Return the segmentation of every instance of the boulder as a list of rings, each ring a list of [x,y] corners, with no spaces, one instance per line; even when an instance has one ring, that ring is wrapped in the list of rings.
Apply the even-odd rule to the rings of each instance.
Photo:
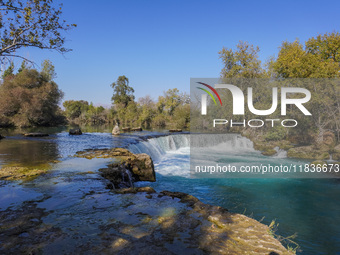
[[[70,129],[69,132],[70,135],[82,135],[82,132],[80,128],[76,128],[78,129]]]
[[[101,175],[105,178],[111,181],[111,182],[116,189],[121,188],[127,188],[132,187],[134,182],[142,181],[146,181],[155,182],[156,180],[153,161],[150,156],[144,153],[140,154],[133,154],[128,150],[124,148],[115,148],[113,149],[100,149],[88,150],[80,152],[77,152],[76,157],[87,158],[87,159],[98,158],[114,158],[119,161],[108,165],[107,164],[107,168],[100,169]]]
[[[144,153],[140,154],[134,154],[135,158],[131,158],[131,160],[128,160],[125,164],[130,171],[132,172],[132,175],[135,181],[148,181],[155,182],[156,180],[153,161],[152,160],[150,156]]]
[[[0,140],[6,138],[0,134]]]
[[[182,129],[169,129],[169,132],[182,132]]]
[[[121,129],[125,132],[128,132],[132,129],[129,127],[124,127]]]
[[[132,128],[131,131],[140,131],[144,130],[140,127],[135,127],[137,128]]]
[[[44,133],[25,133],[24,136],[27,137],[41,137],[50,136],[48,134]]]
[[[120,130],[118,125],[117,125],[113,128],[112,133],[114,135],[119,135],[120,134]]]

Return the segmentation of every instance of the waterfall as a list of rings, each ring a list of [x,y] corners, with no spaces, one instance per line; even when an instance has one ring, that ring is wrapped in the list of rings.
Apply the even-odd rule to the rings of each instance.
[[[131,170],[125,169],[126,170],[122,172],[122,184],[126,185],[128,187],[134,187],[132,177],[133,179],[132,174],[130,171]]]
[[[231,154],[246,152],[255,152],[253,142],[246,138],[238,134],[179,134],[177,135],[172,135],[152,138],[147,141],[140,142],[136,144],[131,144],[128,148],[131,152],[136,153],[145,153],[151,156],[154,161],[159,161],[165,154],[170,152],[174,152],[182,148],[186,147],[207,149],[211,151],[223,152],[227,152]]]
[[[151,157],[154,161],[158,161],[164,155],[168,152],[177,150],[184,147],[189,147],[190,145],[190,135],[188,134],[181,134],[179,135],[173,135],[165,136],[154,138],[152,138],[147,141],[140,142],[136,144],[131,144],[128,148],[131,152],[136,153],[145,153],[151,156]]]
[[[242,136],[238,134],[194,134],[191,138],[190,144],[192,148],[202,148],[210,151],[214,151],[222,153],[227,152],[231,154],[237,153],[248,152],[255,152],[253,142],[247,138]]]
[[[278,152],[272,157],[277,158],[287,158],[287,151],[279,148],[280,147],[275,147],[274,149]]]

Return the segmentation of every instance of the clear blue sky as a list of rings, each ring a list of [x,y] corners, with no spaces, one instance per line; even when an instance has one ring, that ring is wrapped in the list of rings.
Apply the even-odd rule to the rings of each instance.
[[[340,19],[340,1],[265,1],[179,0],[100,0],[96,1],[82,0],[64,0],[64,18],[71,23],[75,23],[79,26],[67,33],[67,47],[74,49],[64,57],[55,52],[26,49],[20,52],[40,65],[43,59],[49,59],[54,63],[58,77],[56,81],[65,94],[64,100],[74,99],[91,101],[95,104],[109,105],[112,94],[111,83],[121,75],[128,76],[137,98],[148,94],[155,99],[169,88],[177,88],[188,93],[190,77],[219,77],[222,66],[218,53],[223,47],[234,48],[240,39],[261,47],[260,57],[263,62],[277,53],[282,41],[294,41],[297,37],[302,42],[321,33],[339,31]]]

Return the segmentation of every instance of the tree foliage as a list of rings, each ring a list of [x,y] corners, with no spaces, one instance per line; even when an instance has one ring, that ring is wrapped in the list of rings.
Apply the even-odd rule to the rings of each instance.
[[[270,109],[272,98],[265,95],[271,95],[271,88],[283,86],[298,86],[306,88],[312,93],[312,97],[307,106],[312,113],[312,117],[308,118],[295,109],[289,108],[288,115],[298,121],[299,125],[290,131],[289,135],[299,137],[301,141],[305,141],[312,137],[316,138],[322,136],[325,131],[331,131],[337,134],[338,141],[340,141],[340,88],[339,81],[331,78],[339,78],[340,74],[340,34],[336,32],[319,35],[311,38],[306,41],[304,46],[297,40],[293,42],[283,42],[279,50],[277,58],[271,58],[266,67],[266,68],[261,67],[261,63],[258,57],[259,48],[250,44],[241,42],[237,45],[236,50],[224,48],[219,53],[224,66],[221,72],[221,77],[225,82],[234,84],[233,79],[238,82],[238,86],[246,93],[245,88],[251,86],[253,89],[253,104],[256,109]],[[260,129],[267,133],[267,140],[275,140],[286,137],[289,134],[280,129],[265,129]],[[256,82],[256,79],[252,79],[251,82],[247,78],[271,78],[266,82]],[[226,109],[233,107],[231,101],[225,102],[224,103]],[[269,117],[274,118],[280,118],[280,114],[276,111]],[[254,118],[254,116],[248,112],[241,118]],[[299,79],[288,80],[292,78],[313,78],[308,80]],[[324,82],[318,78],[327,78],[327,82]],[[238,116],[232,116],[233,120],[238,120]],[[221,91],[222,96],[229,91]],[[203,123],[196,123],[199,125],[206,125]],[[222,107],[217,109],[222,112]]]
[[[112,83],[111,86],[114,90],[113,95],[111,99],[113,104],[117,105],[121,105],[123,107],[127,107],[128,103],[134,100],[134,90],[133,88],[129,86],[129,81],[127,77],[123,76],[119,76],[116,82]]]
[[[63,92],[58,87],[56,83],[48,79],[41,73],[34,69],[30,69],[26,68],[17,74],[5,77],[3,83],[0,87],[0,119],[1,121],[0,126],[15,126],[19,127],[36,126],[46,126],[57,125],[64,122],[61,110],[58,105],[63,96]]]
[[[61,18],[62,12],[62,5],[55,6],[52,0],[0,0],[0,32],[1,36],[0,45],[0,56],[2,61],[7,58],[17,57],[24,58],[16,53],[21,47],[33,47],[43,49],[55,50],[61,53],[67,52],[71,50],[64,47],[65,42],[65,38],[62,33],[76,26],[75,24],[69,24]]]
[[[258,58],[258,53],[260,50],[258,46],[255,47],[247,42],[240,41],[237,45],[235,50],[227,48],[223,48],[219,53],[221,59],[224,65],[222,72],[222,77],[227,78],[232,78],[230,77],[237,78],[241,77],[244,78],[257,78],[263,76],[263,70],[261,66],[261,62]]]

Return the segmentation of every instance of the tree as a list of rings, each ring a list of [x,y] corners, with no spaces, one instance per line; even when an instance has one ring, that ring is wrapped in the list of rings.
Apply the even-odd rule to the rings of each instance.
[[[165,112],[172,116],[174,111],[181,103],[181,99],[182,99],[178,89],[176,88],[172,89],[167,90],[169,91],[164,92],[164,96],[160,96],[158,100],[157,107],[158,108],[160,113]]]
[[[10,62],[10,65],[8,67],[4,72],[2,76],[3,80],[4,79],[9,76],[13,75],[14,69],[14,63],[12,62]]]
[[[54,66],[50,60],[44,60],[42,64],[42,70],[41,72],[44,77],[47,81],[51,81],[57,77]]]
[[[111,86],[113,88],[114,92],[111,100],[113,104],[122,106],[124,108],[132,101],[134,100],[134,90],[133,88],[129,86],[129,81],[127,77],[123,76],[119,76],[116,82],[112,83]]]
[[[326,33],[322,35],[319,35],[315,38],[313,37],[309,39],[306,43],[306,51],[310,53],[315,55],[319,55],[323,60],[332,60],[335,62],[339,63],[340,61],[340,33],[338,32],[333,32],[331,33]]]
[[[261,62],[258,58],[258,53],[260,50],[258,46],[256,47],[245,42],[240,41],[237,45],[237,50],[229,49],[224,47],[219,53],[221,59],[222,59],[224,66],[221,73],[222,78],[257,78],[263,76],[264,72],[261,66]]]
[[[10,79],[5,79],[3,83],[0,87],[0,119],[6,120],[6,123],[0,123],[0,126],[5,125],[10,125],[19,127],[36,126],[50,126],[60,124],[64,122],[61,112],[61,110],[58,105],[63,96],[63,92],[59,90],[58,86],[55,82],[44,79],[42,74],[34,69],[26,69],[15,75]]]
[[[18,73],[19,73],[26,69],[27,67],[27,62],[24,60],[23,60],[19,69],[18,68]]]
[[[0,18],[0,31],[1,35],[0,46],[0,60],[2,63],[6,59],[14,57],[18,57],[31,62],[31,61],[17,54],[17,50],[23,47],[31,47],[54,50],[63,53],[70,51],[70,49],[64,48],[65,38],[61,33],[77,26],[74,24],[69,24],[64,20],[61,19],[62,11],[62,5],[54,6],[53,4],[53,0],[0,0],[0,9],[1,13]]]
[[[289,42],[283,42],[279,52],[278,57],[273,64],[273,69],[277,72],[280,77],[285,78],[328,78],[335,77],[339,75],[339,64],[332,59],[328,58],[323,58],[323,54],[315,50],[306,51],[303,46],[298,40],[291,43]]]
[[[89,108],[89,105],[87,101],[81,100],[77,101],[71,100],[66,100],[68,101],[64,101],[63,105],[65,109],[65,113],[68,118],[72,120],[76,118],[80,117],[81,114],[86,112]]]

